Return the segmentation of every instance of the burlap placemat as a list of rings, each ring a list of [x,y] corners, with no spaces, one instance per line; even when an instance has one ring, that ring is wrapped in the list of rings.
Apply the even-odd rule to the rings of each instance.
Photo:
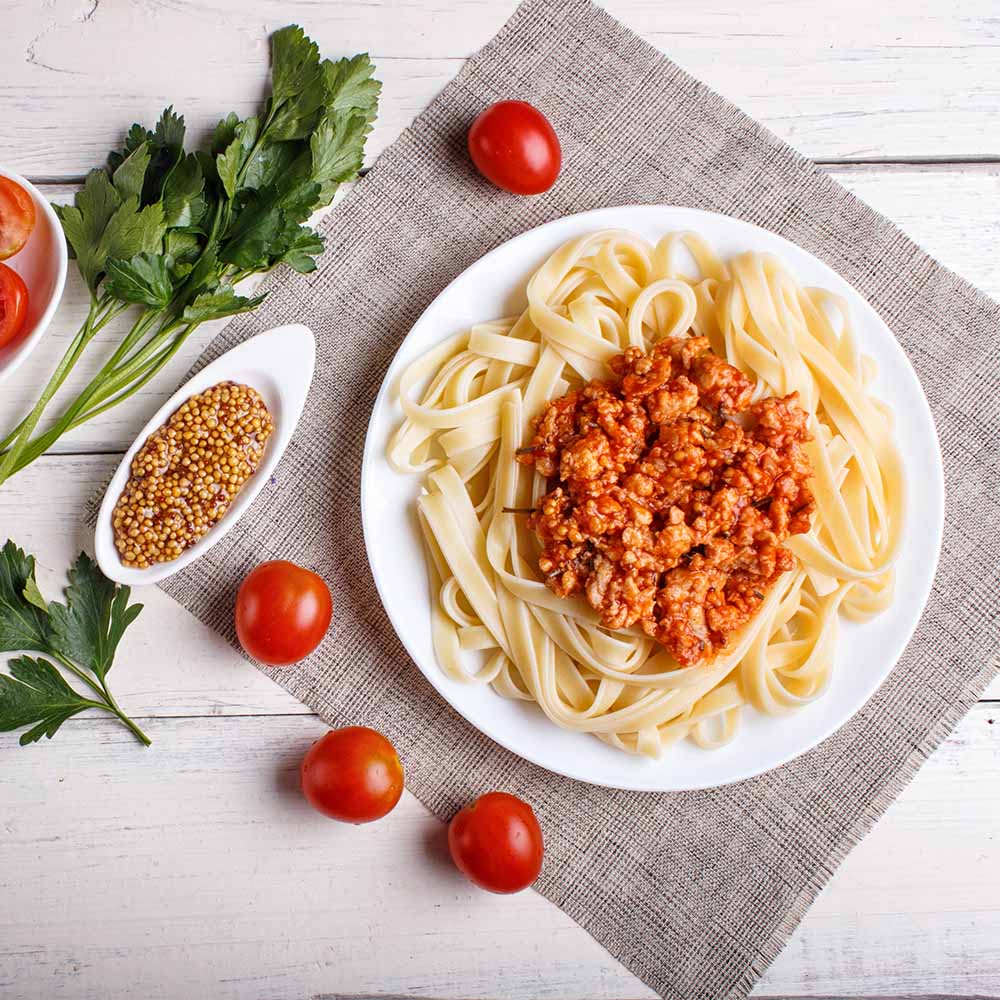
[[[205,362],[255,333],[291,319],[310,324],[319,341],[318,367],[306,414],[272,484],[228,537],[164,588],[206,622],[230,638],[234,588],[247,570],[266,557],[288,558],[317,569],[330,584],[336,609],[331,634],[310,661],[272,676],[332,724],[365,723],[385,731],[402,751],[410,789],[443,818],[481,791],[501,787],[531,800],[547,834],[547,858],[538,889],[593,934],[612,954],[662,995],[679,1000],[722,1000],[746,995],[836,868],[993,676],[1000,635],[998,440],[1000,436],[1000,307],[931,259],[893,226],[760,126],[586,0],[529,0],[400,138],[324,224],[328,247],[317,272],[307,279],[284,270],[269,282],[270,297],[256,314],[235,320],[209,347]],[[380,380],[403,335],[444,285],[490,248],[539,223],[597,206],[639,202],[688,205],[736,216],[784,235],[829,263],[866,296],[901,341],[921,378],[939,428],[949,488],[941,570],[927,611],[900,664],[864,710],[835,736],[799,760],[762,777],[714,791],[658,795],[607,791],[550,775],[494,745],[452,712],[412,665],[382,611],[367,565],[359,515],[359,476],[366,423]],[[489,102],[511,96],[533,100],[549,113],[564,145],[564,168],[555,189],[535,199],[506,196],[483,182],[467,164],[463,141],[471,118]]]

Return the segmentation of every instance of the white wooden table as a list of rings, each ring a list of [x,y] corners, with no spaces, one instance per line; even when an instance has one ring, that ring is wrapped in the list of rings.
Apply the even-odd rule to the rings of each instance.
[[[311,811],[297,791],[296,763],[323,725],[158,590],[140,594],[148,608],[123,644],[115,693],[156,742],[144,753],[123,729],[98,717],[69,722],[52,743],[21,750],[11,736],[0,737],[0,998],[280,998],[420,995],[438,997],[646,997],[652,994],[559,910],[530,892],[503,899],[473,891],[449,865],[440,826],[409,793],[388,822],[361,829],[332,824]],[[954,269],[1000,297],[1000,45],[997,0],[758,0],[613,0],[613,13],[824,166]],[[65,200],[135,120],[151,123],[171,101],[198,134],[231,108],[245,114],[262,94],[269,31],[295,19],[332,55],[371,50],[385,85],[381,114],[368,148],[373,159],[509,16],[513,0],[343,0],[4,0],[0,49],[0,160]],[[839,871],[757,989],[757,996],[1000,996],[1000,704],[986,699],[969,715]],[[0,490],[0,531],[39,555],[44,590],[89,538],[80,521],[84,502],[214,331],[203,329],[153,387],[59,443],[58,449]],[[15,379],[0,386],[0,427],[6,428],[35,395],[83,315],[85,294],[74,274],[52,332]],[[71,382],[78,387],[93,372],[102,351],[92,349]]]

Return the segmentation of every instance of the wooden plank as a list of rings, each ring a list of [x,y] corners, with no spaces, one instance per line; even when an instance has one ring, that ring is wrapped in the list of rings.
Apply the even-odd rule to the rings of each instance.
[[[896,222],[938,258],[995,297],[1000,298],[1000,260],[987,249],[1000,244],[1000,165],[955,167],[837,168],[831,172],[838,180]],[[59,453],[123,451],[152,412],[166,400],[220,324],[212,324],[198,330],[163,374],[141,393],[60,441],[54,450]],[[72,263],[65,298],[47,336],[14,377],[0,386],[0,428],[4,431],[29,409],[86,313],[86,292]],[[128,323],[124,319],[101,332],[68,381],[64,393],[78,392],[99,368]],[[48,186],[45,192],[57,202],[70,200],[76,186]]]
[[[296,768],[306,747],[324,728],[313,717],[151,720],[152,749],[141,751],[124,731],[107,722],[75,720],[50,745],[5,751],[4,810],[0,834],[0,993],[8,1000],[21,998],[204,997],[402,996],[547,998],[652,996],[566,916],[531,893],[496,898],[469,888],[448,863],[442,829],[408,793],[389,820],[365,828],[338,826],[310,811],[297,790]],[[896,995],[1000,995],[1000,867],[989,864],[1000,808],[1000,727],[986,724],[995,709],[982,705],[969,716],[842,867],[756,991],[757,997]],[[54,822],[55,810],[80,822]]]
[[[867,994],[968,996],[1000,994],[1000,870],[993,862],[1000,803],[992,794],[1000,774],[1000,713],[997,705],[979,704],[927,763],[867,838],[852,852],[755,992],[757,996],[811,994],[853,997]]]
[[[388,821],[360,828],[336,824],[312,811],[298,792],[297,767],[307,747],[325,728],[312,717],[153,721],[149,729],[155,745],[146,753],[111,725],[84,722],[57,736],[58,744],[4,755],[4,802],[17,804],[0,823],[0,995],[9,1000],[54,996],[100,1000],[127,995],[176,1000],[180,997],[297,999],[327,992],[426,992],[457,996],[496,995],[499,976],[510,996],[652,996],[562,912],[531,892],[500,898],[473,889],[449,863],[443,827],[408,793]],[[64,824],[57,816],[85,817],[85,822]]]
[[[99,0],[39,5],[36,0],[8,0],[5,32],[0,39],[5,162],[19,172],[47,177],[80,175],[103,158],[133,120],[149,121],[172,102],[199,133],[230,110],[249,113],[264,87],[268,32],[290,21],[300,21],[329,55],[372,51],[385,87],[385,99],[370,150],[372,157],[385,147],[453,76],[463,61],[489,39],[514,9],[515,0],[494,3],[445,1],[430,7],[414,0],[389,5],[358,0],[320,5],[308,0],[226,0],[120,4]],[[792,11],[784,0],[762,0],[750,11],[738,0],[672,4],[666,14],[661,0],[605,0],[612,13],[808,155],[818,159],[997,156],[996,111],[1000,98],[999,26],[994,0],[963,0],[947,5],[914,4],[909,0],[847,0],[831,6],[826,0],[799,0]]]

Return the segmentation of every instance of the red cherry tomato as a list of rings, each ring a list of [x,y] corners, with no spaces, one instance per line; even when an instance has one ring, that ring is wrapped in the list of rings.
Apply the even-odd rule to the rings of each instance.
[[[16,341],[23,329],[28,305],[28,290],[21,276],[7,265],[0,263],[0,349]]]
[[[307,799],[321,813],[336,820],[358,824],[378,820],[391,811],[399,801],[405,784],[402,765],[393,745],[377,731],[366,727],[348,727],[327,733],[311,747],[303,761],[301,769],[302,788]]]
[[[473,161],[480,172],[494,184],[513,193],[527,195],[542,193],[554,185],[561,167],[561,148],[555,132],[548,120],[538,109],[526,102],[509,100],[495,103],[482,112],[472,125],[468,135],[468,148]]]
[[[269,665],[287,665],[302,659],[316,648],[328,629],[332,615],[332,603],[329,591],[321,576],[287,561],[277,560],[260,564],[244,579],[237,596],[235,611],[235,626],[240,643],[250,656]]]
[[[9,178],[0,176],[0,260],[5,260],[21,250],[34,228],[36,220],[35,204],[30,194],[21,186]]]
[[[456,866],[474,883],[484,889],[497,893],[514,893],[530,886],[540,873],[544,850],[542,831],[531,807],[516,796],[501,792],[489,792],[455,815],[449,826],[448,837],[451,854]]]

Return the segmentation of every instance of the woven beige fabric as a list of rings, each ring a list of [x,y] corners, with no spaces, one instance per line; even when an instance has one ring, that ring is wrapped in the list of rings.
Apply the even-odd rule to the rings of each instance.
[[[306,414],[274,480],[230,535],[165,588],[230,640],[234,588],[245,572],[264,558],[285,557],[317,569],[332,585],[334,626],[320,650],[305,663],[272,676],[332,724],[367,723],[390,735],[405,759],[409,788],[442,818],[485,789],[509,789],[533,802],[547,835],[547,857],[539,888],[657,991],[675,1000],[724,1000],[745,995],[776,954],[832,872],[987,684],[994,670],[1000,635],[998,568],[1000,388],[1000,307],[935,262],[889,223],[757,124],[586,0],[529,0],[387,152],[324,224],[328,247],[317,272],[306,279],[285,270],[269,282],[270,298],[256,314],[235,320],[210,347],[206,362],[251,335],[285,321],[302,320],[318,334],[318,367]],[[359,476],[364,435],[374,395],[401,338],[442,287],[487,250],[536,224],[597,206],[646,202],[690,205],[739,217],[784,235],[829,263],[866,296],[899,338],[921,377],[938,425],[946,466],[949,503],[941,567],[928,610],[900,664],[864,710],[838,734],[790,765],[750,781],[710,792],[660,795],[608,791],[550,775],[496,746],[451,712],[409,660],[380,607],[366,561],[359,514]],[[564,144],[564,171],[553,191],[531,199],[504,195],[481,180],[467,164],[463,138],[474,115],[492,100],[513,96],[534,100],[549,113]]]

